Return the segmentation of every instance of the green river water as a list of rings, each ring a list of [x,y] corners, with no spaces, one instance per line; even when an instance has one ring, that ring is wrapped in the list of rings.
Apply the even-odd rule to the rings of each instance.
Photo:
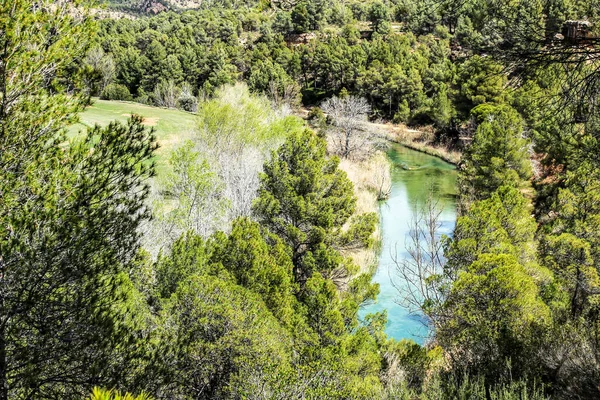
[[[399,259],[408,257],[406,248],[411,220],[419,208],[426,200],[429,193],[433,188],[433,195],[444,209],[441,216],[442,224],[441,233],[448,235],[452,233],[456,217],[456,205],[455,201],[457,173],[454,166],[438,158],[397,145],[395,145],[387,152],[392,164],[392,188],[390,198],[380,204],[380,217],[382,236],[382,247],[377,271],[373,280],[380,284],[380,292],[376,303],[365,306],[361,311],[360,315],[387,310],[388,320],[386,331],[389,336],[396,339],[411,339],[419,343],[423,343],[428,333],[424,318],[410,313],[397,303],[399,296],[397,289],[392,285],[392,279],[398,287],[403,283],[395,273],[394,252]]]

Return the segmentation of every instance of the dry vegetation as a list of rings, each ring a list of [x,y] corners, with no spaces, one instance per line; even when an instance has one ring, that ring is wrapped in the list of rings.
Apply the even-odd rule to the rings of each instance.
[[[453,150],[449,150],[446,146],[434,144],[435,136],[431,129],[417,130],[410,129],[403,125],[387,124],[383,124],[384,130],[386,135],[389,140],[399,143],[411,149],[435,156],[455,165],[459,163],[461,156],[461,152]]]
[[[379,151],[366,161],[359,161],[348,159],[342,159],[340,163],[340,169],[346,172],[348,178],[352,181],[357,199],[356,215],[371,212],[379,214],[379,209],[378,200],[382,200],[382,193],[387,193],[388,196],[391,188],[391,166],[389,161],[383,152]],[[360,267],[362,272],[374,272],[377,267],[378,255],[381,238],[381,233],[379,225],[374,233],[375,241],[375,245],[369,249],[350,250],[346,252]]]

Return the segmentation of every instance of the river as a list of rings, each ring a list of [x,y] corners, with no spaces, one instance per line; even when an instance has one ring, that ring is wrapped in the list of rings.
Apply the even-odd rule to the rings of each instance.
[[[387,310],[388,318],[386,329],[388,336],[398,340],[405,338],[411,339],[422,345],[428,333],[422,316],[410,314],[407,309],[397,304],[399,293],[392,284],[392,278],[396,284],[403,284],[396,275],[393,253],[397,251],[399,259],[407,257],[405,244],[409,237],[409,228],[411,221],[421,204],[425,202],[431,189],[433,189],[433,195],[443,209],[441,216],[442,224],[441,233],[448,235],[453,232],[456,216],[456,206],[455,199],[457,174],[454,166],[438,158],[395,144],[387,153],[392,163],[392,187],[389,199],[380,203],[380,219],[382,235],[382,246],[378,268],[373,280],[380,284],[380,292],[376,303],[365,306],[361,311],[360,315]]]

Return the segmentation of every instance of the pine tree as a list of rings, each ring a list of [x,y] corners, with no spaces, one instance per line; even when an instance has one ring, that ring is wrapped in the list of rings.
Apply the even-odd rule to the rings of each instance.
[[[360,241],[371,236],[375,226],[376,218],[354,218],[347,230],[342,229],[354,212],[356,201],[353,192],[353,187],[343,171],[338,169],[338,159],[326,157],[325,142],[308,129],[291,135],[264,167],[258,196],[253,207],[254,213],[261,225],[280,238],[288,247],[292,257],[294,283],[300,285],[295,297],[308,307],[307,314],[310,326],[318,333],[324,346],[335,346],[348,330],[357,325],[358,306],[367,299],[374,298],[379,288],[370,282],[369,275],[360,274],[356,265],[337,251],[339,247],[356,240]]]
[[[281,238],[292,250],[295,280],[302,284],[316,271],[330,273],[344,263],[341,256],[330,247],[340,235],[339,231],[354,212],[356,203],[352,185],[343,171],[338,169],[338,158],[327,158],[324,141],[308,130],[291,135],[278,151],[272,154],[272,160],[265,164],[258,197],[252,208],[260,223]]]
[[[460,170],[459,183],[462,199],[468,206],[469,202],[487,198],[501,186],[512,186],[518,188],[526,187],[532,175],[532,169],[529,157],[529,141],[523,136],[524,127],[522,118],[515,110],[507,106],[482,105],[473,109],[472,115],[478,125],[473,141],[465,153]]]
[[[82,11],[83,1],[63,2],[16,0],[0,4],[0,89],[0,399],[17,398],[81,398],[95,382],[110,385],[118,379],[126,379],[127,353],[115,353],[132,338],[134,324],[129,302],[133,296],[125,271],[137,249],[137,226],[148,215],[143,203],[148,190],[143,180],[153,174],[152,154],[155,147],[153,134],[143,127],[141,118],[135,117],[126,125],[114,123],[105,128],[94,127],[82,139],[68,143],[62,130],[88,100],[79,94],[78,72],[73,70],[73,59],[84,56],[92,24]]]

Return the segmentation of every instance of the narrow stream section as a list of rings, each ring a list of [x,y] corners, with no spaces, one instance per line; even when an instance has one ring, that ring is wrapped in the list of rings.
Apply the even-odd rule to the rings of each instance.
[[[392,187],[390,199],[380,204],[380,211],[382,238],[382,246],[378,269],[373,279],[380,284],[380,292],[376,303],[364,307],[361,311],[361,316],[387,309],[388,319],[386,330],[388,336],[398,340],[406,338],[422,344],[428,333],[422,316],[410,314],[407,309],[398,304],[399,294],[392,281],[399,285],[404,284],[397,275],[394,253],[398,259],[407,258],[406,244],[409,238],[409,227],[414,216],[425,201],[430,191],[443,209],[441,233],[448,235],[452,233],[455,224],[456,214],[455,194],[457,173],[454,166],[438,158],[394,144],[388,153],[392,166]]]

